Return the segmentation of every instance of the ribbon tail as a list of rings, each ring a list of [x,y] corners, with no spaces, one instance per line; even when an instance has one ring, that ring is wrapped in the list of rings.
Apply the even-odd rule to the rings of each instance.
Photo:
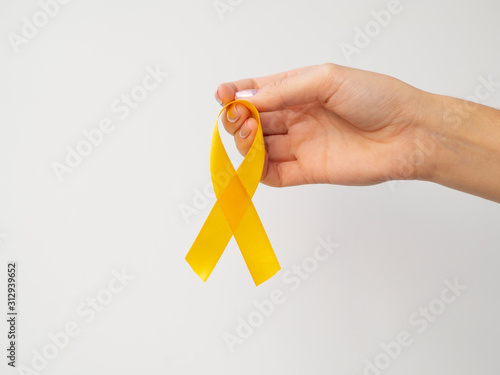
[[[208,278],[215,267],[232,236],[232,232],[225,218],[220,205],[216,202],[192,246],[185,258],[195,273],[205,282]]]
[[[255,208],[251,201],[248,208],[235,231],[234,236],[243,257],[255,284],[257,286],[266,281],[278,272],[281,268],[277,258]]]

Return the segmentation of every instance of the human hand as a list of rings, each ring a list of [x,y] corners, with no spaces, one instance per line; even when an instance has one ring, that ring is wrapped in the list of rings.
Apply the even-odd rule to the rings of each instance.
[[[332,64],[322,64],[264,77],[219,84],[215,98],[222,104],[238,99],[245,99],[259,109],[266,148],[266,157],[261,181],[267,185],[280,187],[303,184],[322,183],[349,185],[370,185],[394,179],[410,179],[422,177],[425,172],[424,166],[401,169],[401,160],[407,160],[416,148],[415,140],[418,135],[427,99],[426,93],[389,76]],[[233,135],[239,152],[244,155],[249,151],[257,130],[257,121],[251,118],[248,109],[240,104],[234,104],[221,117],[226,131]]]

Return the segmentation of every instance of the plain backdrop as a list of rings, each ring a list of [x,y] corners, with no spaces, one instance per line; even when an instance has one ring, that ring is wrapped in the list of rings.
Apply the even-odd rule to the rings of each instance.
[[[209,154],[211,133],[219,107],[213,95],[220,82],[276,73],[302,66],[332,62],[391,75],[424,90],[464,98],[473,95],[482,77],[500,81],[500,50],[498,46],[500,3],[495,0],[401,1],[402,10],[348,62],[339,45],[354,43],[356,28],[363,29],[390,1],[266,1],[262,0],[130,1],[72,1],[62,6],[16,54],[8,35],[21,35],[25,20],[45,23],[38,1],[0,0],[0,341],[2,374],[28,373],[9,368],[5,357],[7,342],[7,261],[17,261],[18,274],[17,364],[31,368],[38,352],[52,357],[38,373],[49,374],[340,374],[378,374],[366,364],[378,360],[385,374],[452,374],[491,373],[498,368],[500,299],[500,205],[426,182],[398,182],[369,187],[315,185],[280,189],[260,185],[253,200],[283,269],[270,280],[256,288],[233,239],[207,282],[203,283],[183,260],[215,201],[210,195]],[[95,129],[103,118],[111,118],[116,128],[59,183],[52,163],[64,163],[67,151],[85,139],[81,131]],[[111,110],[112,103],[141,84],[149,66],[170,73],[124,120]],[[63,331],[69,321],[77,324],[80,333],[55,352],[50,337]],[[256,306],[275,290],[282,294],[282,303],[261,319]],[[315,268],[311,258],[321,240],[329,240],[338,248]],[[225,342],[250,316],[258,326],[232,347]],[[92,321],[80,313],[90,298],[98,296],[105,304]],[[467,286],[453,302],[444,304],[440,297],[448,282]],[[387,356],[383,350],[403,332],[408,334],[412,344]],[[132,278],[117,294],[106,291],[115,274],[124,272]],[[309,270],[300,284],[290,281],[292,268],[305,263]],[[436,314],[427,316],[425,330],[410,320],[430,306]],[[500,107],[499,88],[483,104]],[[230,156],[237,155],[230,137],[224,138]]]

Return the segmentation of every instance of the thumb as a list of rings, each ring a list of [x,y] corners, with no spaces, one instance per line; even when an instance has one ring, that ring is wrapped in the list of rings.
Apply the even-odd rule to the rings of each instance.
[[[235,98],[250,101],[260,112],[267,112],[281,110],[288,107],[310,103],[324,100],[330,96],[332,92],[335,92],[335,87],[339,85],[339,66],[332,64],[324,64],[316,67],[303,73],[275,80],[262,87],[258,90],[252,89],[236,92]]]

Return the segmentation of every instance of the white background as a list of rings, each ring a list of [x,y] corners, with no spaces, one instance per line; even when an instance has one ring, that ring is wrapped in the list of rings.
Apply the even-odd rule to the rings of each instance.
[[[0,1],[0,344],[0,373],[19,373],[6,365],[6,262],[18,262],[18,365],[31,366],[34,353],[51,344],[47,334],[61,332],[67,322],[75,321],[82,331],[39,373],[66,374],[360,374],[383,350],[379,344],[394,341],[399,333],[407,330],[413,342],[382,373],[387,374],[448,374],[493,373],[498,368],[500,299],[499,204],[424,182],[400,182],[369,187],[311,186],[278,189],[260,186],[253,200],[282,266],[280,273],[256,288],[233,239],[208,281],[204,284],[183,260],[210,210],[213,198],[186,221],[180,213],[209,182],[209,148],[213,124],[220,107],[212,97],[219,82],[270,74],[302,66],[333,62],[392,75],[421,89],[462,98],[473,95],[480,76],[500,79],[500,50],[498,46],[500,3],[495,0],[467,1],[401,1],[403,9],[367,47],[347,61],[339,46],[343,42],[353,44],[354,32],[373,18],[370,12],[386,8],[388,1],[243,1],[219,17],[211,1],[118,1],[72,0],[15,53],[7,34],[20,34],[24,16],[30,19],[41,9],[36,1]],[[83,139],[82,130],[96,128],[103,117],[112,118],[116,128],[60,184],[50,164],[64,161],[67,146],[75,147]],[[112,102],[139,84],[148,66],[158,66],[171,74],[123,121],[109,109]],[[285,300],[254,332],[231,352],[222,337],[225,332],[235,335],[239,317],[245,319],[256,309],[252,302],[267,299],[274,288],[283,292]],[[284,278],[285,272],[313,254],[318,238],[329,238],[341,246],[294,291]],[[89,324],[77,312],[77,307],[106,288],[114,273],[124,270],[135,278]],[[468,286],[421,334],[409,321],[410,316],[439,297],[447,279]],[[500,107],[500,90],[483,104]]]

